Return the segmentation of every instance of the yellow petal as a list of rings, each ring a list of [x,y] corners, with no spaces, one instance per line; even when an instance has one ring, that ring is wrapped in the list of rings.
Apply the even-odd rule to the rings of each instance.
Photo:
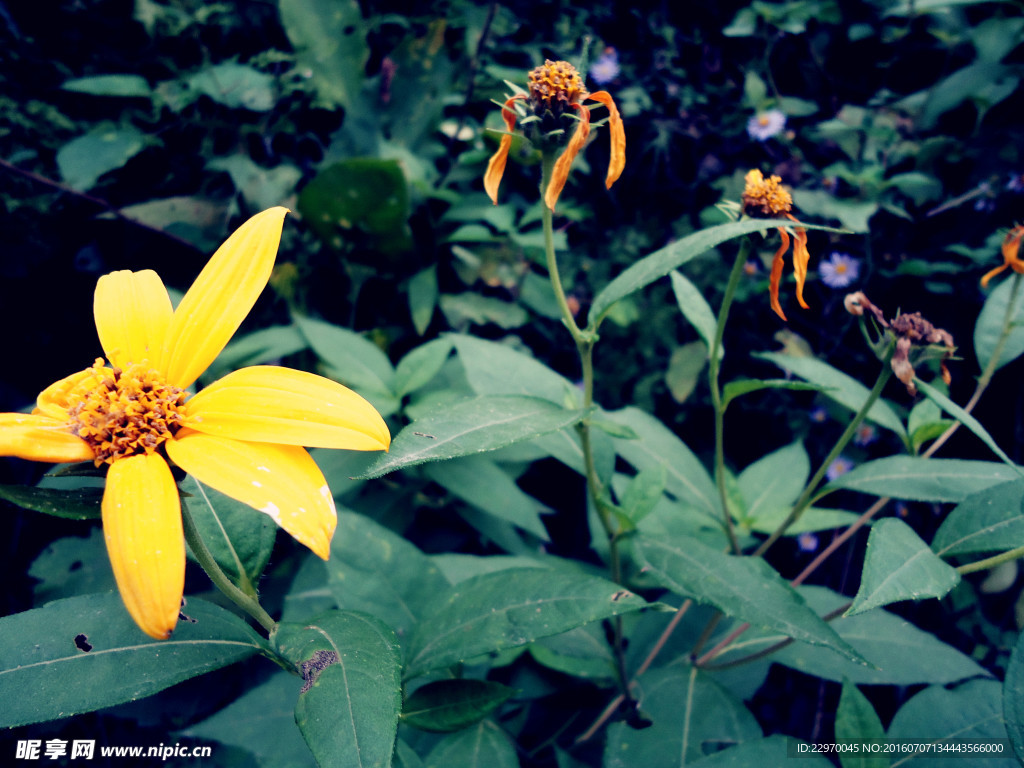
[[[0,456],[12,456],[29,460],[53,463],[86,461],[94,459],[94,453],[87,443],[68,431],[66,423],[45,415],[14,413],[0,413]]]
[[[175,311],[168,327],[164,357],[159,369],[164,372],[170,384],[184,388],[192,384],[221,351],[249,312],[267,283],[276,257],[286,208],[276,207],[257,214],[241,225],[215,253],[186,294]]]
[[[567,180],[570,168],[575,157],[585,144],[589,134],[589,110],[578,104],[571,104],[579,113],[579,123],[563,153],[556,161],[552,170],[551,177],[545,195],[545,203],[550,210],[554,211],[559,196]]]
[[[587,98],[602,103],[609,110],[609,130],[611,147],[610,162],[606,178],[606,188],[610,188],[620,176],[624,168],[625,162],[625,137],[622,119],[615,103],[610,94],[605,91],[588,94]]]
[[[70,375],[52,384],[41,392],[37,398],[35,413],[43,414],[62,422],[67,422],[68,416],[69,394],[74,390],[82,391],[100,385],[100,379],[90,368]],[[109,369],[100,369],[107,373],[111,373]]]
[[[203,483],[270,516],[278,525],[321,558],[327,560],[337,519],[333,497],[322,474],[310,455],[302,447],[238,441],[185,429],[166,444],[168,455],[177,465]]]
[[[123,368],[130,364],[149,360],[155,368],[161,360],[166,332],[173,311],[168,293],[157,273],[151,270],[135,272],[124,270],[104,275],[99,279],[94,296],[94,316],[100,341],[108,360],[114,365]]]
[[[148,635],[157,639],[167,639],[176,625],[184,588],[185,549],[178,492],[169,466],[159,454],[144,454],[116,460],[109,468],[102,506],[103,527],[109,556],[117,584],[126,608],[140,628]]]
[[[276,366],[255,366],[232,372],[188,400],[185,425],[201,432],[239,440],[355,450],[387,450],[390,444],[390,433],[383,419],[370,403],[353,391],[331,380],[314,374]]]

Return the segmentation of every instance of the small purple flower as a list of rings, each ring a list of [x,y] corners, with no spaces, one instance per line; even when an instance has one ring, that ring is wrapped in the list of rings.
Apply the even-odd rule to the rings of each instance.
[[[810,413],[810,419],[816,423],[824,423],[828,418],[828,413],[825,407],[821,406],[815,406]]]
[[[612,81],[619,76],[621,70],[618,61],[618,55],[616,50],[612,47],[608,47],[589,68],[588,73],[591,80],[598,85],[604,85]]]
[[[798,546],[803,552],[811,552],[817,549],[818,545],[818,537],[813,533],[809,532],[805,532],[798,535],[796,538]]]
[[[778,109],[771,109],[752,116],[747,123],[747,131],[750,138],[759,141],[765,141],[779,134],[786,126],[786,115]]]
[[[858,259],[843,253],[833,252],[827,260],[822,261],[819,267],[819,272],[823,282],[831,288],[846,288],[858,278],[860,263]]]
[[[872,424],[862,423],[857,429],[853,438],[853,444],[860,446],[867,446],[874,442],[877,438],[877,430]]]
[[[1014,173],[1010,177],[1005,186],[1006,190],[1016,193],[1020,193],[1024,192],[1024,174]]]
[[[830,464],[826,470],[826,477],[829,481],[833,481],[840,476],[849,472],[854,466],[854,462],[846,457],[839,456]]]

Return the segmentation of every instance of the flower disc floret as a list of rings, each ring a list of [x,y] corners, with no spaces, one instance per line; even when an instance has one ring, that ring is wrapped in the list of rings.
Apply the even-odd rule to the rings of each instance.
[[[779,176],[773,175],[765,179],[761,171],[753,168],[745,177],[745,187],[742,197],[744,212],[752,216],[776,216],[788,213],[792,210],[792,195],[783,187]]]
[[[126,369],[105,367],[103,358],[97,358],[93,366],[85,371],[85,375],[67,394],[67,409],[70,431],[83,440],[93,449],[96,466],[130,456],[153,452],[180,429],[184,418],[185,391],[165,382],[162,374],[145,364],[131,364]]]
[[[575,67],[564,61],[545,60],[544,64],[533,69],[528,76],[528,87],[531,105],[535,111],[545,108],[559,115],[572,104],[579,103],[587,94],[583,81]]]

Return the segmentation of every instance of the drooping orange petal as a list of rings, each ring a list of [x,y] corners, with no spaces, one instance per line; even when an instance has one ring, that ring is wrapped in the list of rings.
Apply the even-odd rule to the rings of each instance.
[[[130,364],[149,360],[154,367],[160,364],[167,327],[173,312],[169,296],[160,277],[152,270],[137,272],[122,270],[99,277],[94,296],[94,316],[100,341],[108,360],[114,365],[123,368]]]
[[[203,483],[270,516],[275,522],[297,540],[325,560],[329,557],[330,543],[337,521],[333,498],[321,471],[305,449],[294,446],[238,441],[185,429],[165,444],[169,456],[177,465]]]
[[[590,114],[588,109],[574,102],[571,106],[579,113],[579,123],[572,135],[564,151],[555,162],[544,198],[546,206],[553,211],[566,182],[573,160],[586,143],[590,129],[589,118]]]
[[[507,134],[502,136],[498,149],[490,159],[484,177],[484,184],[485,190],[493,203],[497,204],[498,189],[505,169],[512,140],[512,136]],[[510,134],[515,128],[517,116],[513,104],[515,100],[525,98],[518,94],[507,100],[502,110],[502,116],[505,121],[507,130]]]
[[[807,234],[805,228],[799,227],[795,229],[793,249],[793,260],[796,285],[796,296],[800,305],[805,309],[809,308],[803,297],[803,291],[808,269],[810,255],[807,246]],[[791,219],[797,221],[791,214],[787,216]]]
[[[94,453],[87,443],[69,431],[65,422],[44,415],[15,413],[0,413],[0,456],[12,456],[29,460],[52,463],[78,462],[94,459]]]
[[[1008,268],[1011,265],[1007,262],[1004,262],[1003,264],[991,270],[982,277],[980,283],[982,288],[986,287],[991,279]]]
[[[609,110],[609,118],[608,122],[611,146],[610,161],[606,181],[606,188],[610,188],[620,176],[624,168],[625,162],[625,140],[624,127],[620,114],[614,101],[609,93],[605,91],[600,91],[595,93],[590,93],[587,98],[602,103]]]
[[[55,382],[42,391],[37,397],[36,406],[34,413],[43,414],[65,423],[68,418],[69,395],[73,390],[83,388],[90,388],[101,385],[101,380],[90,368],[75,373]],[[100,369],[106,372],[110,369]]]
[[[778,229],[782,241],[781,245],[774,256],[770,274],[769,291],[770,289],[770,306],[784,321],[788,321],[779,303],[779,289],[782,273],[784,266],[784,254],[788,250],[790,241],[789,236],[784,230]]]
[[[161,455],[153,453],[119,459],[110,465],[102,505],[103,528],[108,552],[118,588],[127,609],[140,628],[148,635],[159,640],[169,637],[176,624],[184,588],[185,548],[178,492],[168,464]]]
[[[314,374],[276,366],[252,366],[229,374],[202,390],[188,401],[185,425],[203,433],[247,441],[354,450],[386,450],[390,444],[390,433],[383,419],[370,403],[358,394],[336,382]]]
[[[267,284],[277,254],[286,208],[275,207],[255,215],[239,227],[214,254],[183,298],[173,315],[167,330],[165,353],[159,368],[166,376],[168,383],[183,388],[190,386],[218,355],[242,322]]]

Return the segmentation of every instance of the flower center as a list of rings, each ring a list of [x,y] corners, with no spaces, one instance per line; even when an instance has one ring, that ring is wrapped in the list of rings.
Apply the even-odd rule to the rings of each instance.
[[[760,170],[754,169],[749,172],[745,178],[746,185],[742,196],[742,202],[745,212],[751,215],[758,214],[769,216],[773,216],[783,213],[789,213],[792,207],[792,198],[790,194],[781,184],[781,177],[773,175],[766,180]]]
[[[67,394],[67,406],[71,431],[92,447],[97,465],[133,455],[153,452],[180,429],[184,417],[185,391],[164,381],[162,374],[144,364],[130,364],[125,369],[105,367],[102,359],[98,358],[87,372],[93,375],[82,378]]]
[[[584,84],[577,70],[567,62],[546,60],[544,64],[534,69],[529,73],[528,84],[531,102],[536,110],[542,106],[558,115],[564,112],[570,104],[579,103],[586,95]]]
[[[848,269],[847,263],[840,262],[834,265],[834,269],[836,273],[841,275],[846,273]]]

